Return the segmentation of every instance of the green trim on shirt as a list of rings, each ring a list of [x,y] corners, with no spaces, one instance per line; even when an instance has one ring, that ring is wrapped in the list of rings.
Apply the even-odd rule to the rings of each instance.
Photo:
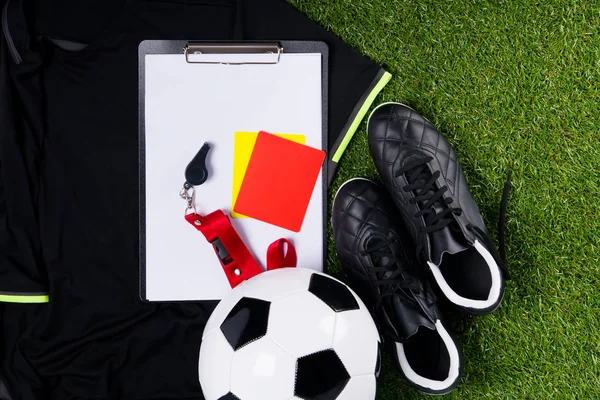
[[[346,149],[364,117],[374,101],[379,92],[385,87],[392,77],[390,73],[386,71],[381,77],[378,82],[368,95],[357,114],[332,158],[332,161],[338,163],[342,155]]]
[[[47,294],[37,293],[30,294],[20,293],[16,293],[0,292],[0,302],[11,303],[49,303],[49,297]]]

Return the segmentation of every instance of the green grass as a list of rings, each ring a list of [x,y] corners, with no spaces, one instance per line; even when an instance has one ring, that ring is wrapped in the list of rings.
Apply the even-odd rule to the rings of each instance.
[[[538,1],[506,1],[290,0],[291,3],[355,48],[385,66],[395,76],[376,101],[398,101],[407,103],[429,119],[453,144],[487,224],[495,238],[501,188],[510,168],[514,188],[509,202],[507,226],[507,253],[512,275],[502,307],[491,316],[475,318],[452,315],[464,357],[463,381],[447,399],[591,399],[600,397],[600,117],[600,6],[594,2],[558,0]],[[347,179],[358,176],[378,179],[368,152],[364,121],[343,158],[330,195]],[[378,400],[430,398],[407,385],[387,360],[378,387]],[[330,235],[329,263],[335,272],[340,270]]]

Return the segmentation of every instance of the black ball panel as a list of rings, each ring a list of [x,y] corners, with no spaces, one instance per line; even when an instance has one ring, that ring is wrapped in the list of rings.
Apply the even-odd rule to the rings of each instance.
[[[239,398],[230,392],[225,395],[219,398],[218,400],[240,400]]]
[[[271,302],[253,298],[243,297],[231,310],[220,327],[221,331],[232,348],[237,351],[241,347],[266,335],[267,331],[270,306]]]
[[[329,277],[315,273],[310,277],[309,291],[321,300],[336,312],[340,312],[359,309],[359,305],[355,298],[348,288],[347,286]]]
[[[339,357],[333,349],[329,349],[299,358],[297,362],[296,375],[296,381],[294,391],[295,396],[305,400],[335,400],[344,389],[350,379],[350,376]]]

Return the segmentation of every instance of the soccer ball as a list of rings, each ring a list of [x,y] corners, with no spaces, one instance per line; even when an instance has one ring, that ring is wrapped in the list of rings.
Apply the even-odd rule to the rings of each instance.
[[[262,273],[238,285],[218,305],[211,316],[204,331],[199,360],[199,377],[205,398],[209,400],[367,400],[375,398],[376,380],[380,370],[380,337],[369,311],[357,295],[344,284],[330,276],[307,269],[297,268],[284,268]]]

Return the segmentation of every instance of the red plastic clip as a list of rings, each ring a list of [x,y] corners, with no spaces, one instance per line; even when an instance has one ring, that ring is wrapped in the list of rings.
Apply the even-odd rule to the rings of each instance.
[[[264,271],[255,260],[231,224],[230,220],[220,209],[205,216],[201,216],[194,213],[188,214],[184,217],[188,222],[202,233],[208,241],[212,244],[216,254],[224,270],[226,276],[232,288],[244,281]]]
[[[233,227],[228,217],[219,209],[205,216],[194,213],[187,214],[185,218],[188,222],[203,234],[212,245],[232,288],[238,285],[245,280],[249,279],[263,271],[251,254]],[[296,252],[292,243],[285,239],[279,239],[271,244],[267,251],[267,270],[271,270],[286,267],[295,267],[297,260]]]

